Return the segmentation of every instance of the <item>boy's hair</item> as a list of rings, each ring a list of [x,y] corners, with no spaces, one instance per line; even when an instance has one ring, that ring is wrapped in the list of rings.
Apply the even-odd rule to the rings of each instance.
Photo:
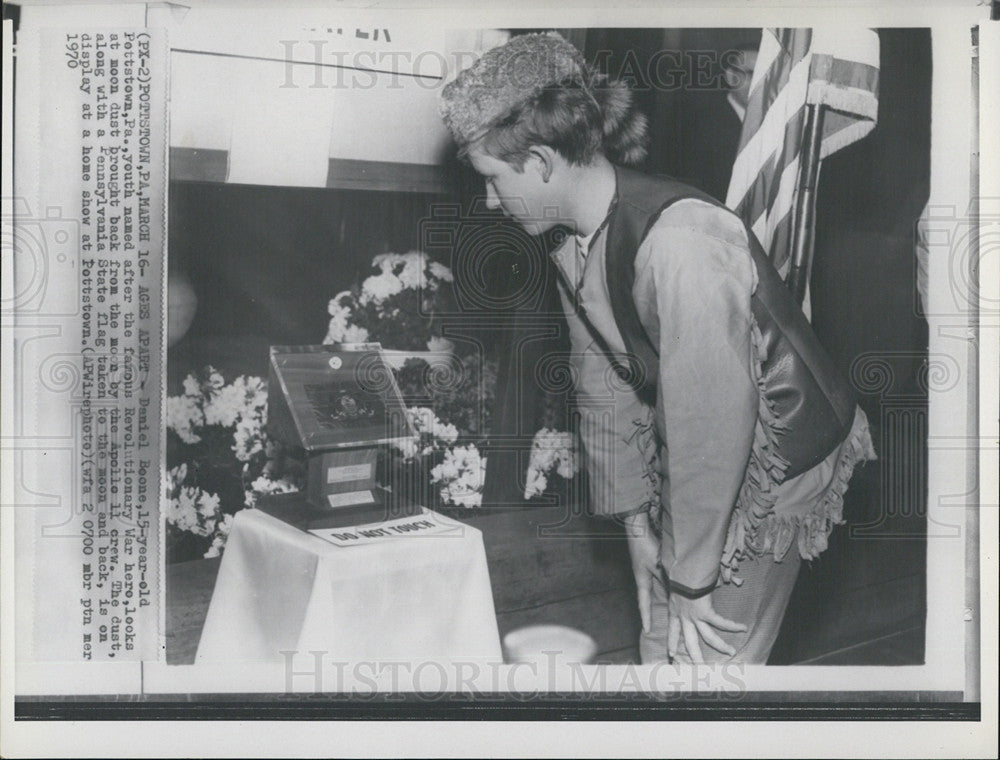
[[[601,151],[613,162],[628,165],[638,164],[645,158],[647,141],[646,117],[632,105],[631,93],[626,87],[613,85],[590,89],[574,81],[545,88],[542,92],[519,106],[476,141],[461,148],[462,155],[475,147],[518,168],[523,167],[531,145],[548,145],[573,164],[588,165]]]
[[[602,151],[614,162],[634,166],[646,156],[647,124],[645,116],[635,108],[631,92],[625,84],[611,81],[587,65],[579,51],[556,33],[517,36],[505,45],[490,51],[443,89],[442,115],[463,155],[476,148],[521,169],[532,145],[549,145],[572,164],[589,164]]]

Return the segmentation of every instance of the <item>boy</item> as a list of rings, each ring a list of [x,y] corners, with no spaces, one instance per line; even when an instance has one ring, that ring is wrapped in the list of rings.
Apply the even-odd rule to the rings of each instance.
[[[502,209],[534,235],[570,220],[574,232],[553,253],[571,342],[581,437],[595,512],[625,523],[643,628],[639,650],[644,663],[659,660],[767,662],[802,558],[818,557],[833,525],[842,522],[842,497],[856,462],[874,458],[866,419],[742,221],[697,191],[672,180],[649,177],[625,168],[645,156],[646,124],[626,89],[591,70],[574,47],[556,34],[522,35],[487,53],[443,89],[442,115],[461,152],[485,180],[488,206]]]

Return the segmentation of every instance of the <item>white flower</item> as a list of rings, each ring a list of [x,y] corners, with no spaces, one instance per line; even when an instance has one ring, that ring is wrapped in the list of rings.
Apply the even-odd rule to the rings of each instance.
[[[444,460],[437,466],[431,470],[431,482],[441,483],[440,496],[445,503],[469,507],[482,505],[482,490],[485,474],[486,458],[481,456],[475,445],[470,444],[464,447],[454,447],[445,450]]]
[[[353,343],[362,343],[367,341],[369,337],[368,331],[363,327],[352,325],[348,325],[344,331],[340,342]]]
[[[446,452],[446,457],[444,461],[432,468],[431,473],[431,483],[441,482],[450,483],[459,477],[460,473],[460,462],[453,456],[449,456]]]
[[[226,537],[230,534],[234,518],[233,514],[224,514],[217,524],[216,529],[219,534]]]
[[[217,370],[210,366],[207,369],[209,373],[207,384],[212,391],[217,391],[223,387],[225,383],[224,379],[221,373]]]
[[[210,425],[216,424],[226,428],[234,425],[243,411],[244,405],[244,389],[234,383],[223,387],[213,394],[204,409],[205,424]]]
[[[430,261],[428,264],[428,268],[432,277],[439,279],[445,282],[453,282],[454,279],[451,271],[447,266],[435,261]]]
[[[527,500],[544,493],[548,485],[546,476],[536,468],[529,466],[527,474],[527,480],[524,497]]]
[[[262,475],[251,483],[251,488],[255,491],[261,494],[282,493],[293,492],[297,490],[292,482],[284,478],[275,480]]]
[[[397,265],[403,262],[403,258],[398,254],[389,252],[377,255],[372,258],[372,267],[380,269],[383,274],[391,274]]]
[[[208,549],[204,554],[204,558],[219,557],[226,544],[233,524],[233,515],[229,514],[225,514],[219,520],[216,525],[215,533],[211,544]]]
[[[345,332],[348,328],[348,319],[350,315],[350,311],[346,309],[333,315],[329,321],[327,334],[323,341],[325,344],[343,342]]]
[[[404,288],[413,289],[420,288],[424,283],[424,268],[426,258],[424,254],[417,252],[411,252],[403,255],[403,266],[397,275]]]
[[[383,272],[382,274],[369,277],[362,283],[362,289],[360,300],[363,305],[373,302],[377,305],[382,303],[388,298],[402,291],[403,285],[399,278],[389,272]]]
[[[232,449],[239,461],[246,462],[257,453],[263,451],[262,428],[262,421],[255,417],[241,417],[236,425],[233,438],[234,442]]]
[[[411,426],[415,432],[419,434],[427,431],[432,423],[433,415],[433,410],[425,407],[407,407],[406,414]]]
[[[328,305],[328,313],[333,316],[345,311],[349,314],[351,310],[350,304],[345,302],[345,300],[349,302],[352,298],[351,292],[346,290],[340,292],[331,299]]]
[[[165,486],[165,492],[168,499],[174,497],[179,490],[187,476],[187,463],[183,463],[167,471]]]
[[[550,433],[555,432],[543,427],[534,436],[530,453],[529,468],[534,468],[543,473],[548,471],[552,467],[554,460],[554,451],[550,442]]]
[[[414,431],[425,441],[420,453],[425,454],[443,447],[443,444],[450,444],[456,441],[459,434],[457,429],[453,424],[445,423],[439,419],[431,408],[425,407],[408,407],[407,414]],[[407,450],[411,448],[410,444],[404,444]]]
[[[267,385],[261,378],[254,376],[240,376],[233,384],[242,403],[242,408],[239,413],[243,416],[260,415],[266,418],[267,397],[268,391]]]
[[[565,479],[569,479],[575,476],[578,470],[577,452],[574,446],[570,446],[561,450],[557,467],[557,473]]]
[[[454,443],[458,437],[458,431],[455,425],[448,423],[444,423],[435,416],[432,428],[432,436],[439,441],[446,443]]]
[[[191,526],[197,524],[197,517],[196,500],[192,500],[188,489],[182,487],[175,498],[169,500],[166,512],[166,520],[183,530],[189,530]]]
[[[198,511],[206,520],[215,518],[220,506],[220,498],[217,494],[212,494],[202,491],[198,501],[197,507]]]
[[[204,553],[203,558],[207,559],[217,557],[221,555],[221,552],[225,545],[227,537],[217,533],[214,537],[212,542],[207,551]]]
[[[421,453],[420,445],[414,438],[408,437],[400,439],[394,439],[390,444],[399,451],[404,460],[409,460]]]
[[[294,483],[285,478],[276,479],[272,479],[265,475],[261,475],[251,483],[249,490],[245,491],[245,505],[250,508],[255,507],[260,496],[267,494],[297,492],[298,490]]]
[[[167,397],[164,414],[167,427],[173,430],[185,443],[192,444],[198,443],[202,438],[194,431],[195,427],[203,425],[205,420],[202,410],[196,399],[188,395],[183,396]]]
[[[450,340],[437,336],[431,336],[427,342],[427,350],[435,352],[451,352],[454,348],[454,343]]]
[[[343,342],[345,332],[348,328],[352,314],[353,297],[350,291],[341,291],[328,303],[328,312],[331,317],[328,324],[328,333],[323,343]]]
[[[477,491],[454,492],[447,489],[443,489],[441,494],[446,503],[451,503],[457,506],[463,506],[468,508],[481,506],[482,502],[482,494]]]
[[[190,499],[184,499],[180,493],[178,497],[168,500],[166,507],[166,519],[168,523],[173,525],[183,531],[191,531],[193,527],[197,526],[197,511],[192,505]]]
[[[544,492],[548,485],[547,476],[554,471],[563,478],[570,479],[577,473],[577,458],[575,446],[575,438],[572,433],[543,428],[534,435],[526,478],[525,498],[529,499]]]
[[[195,377],[190,375],[184,381],[185,395],[177,397],[168,397],[165,410],[165,420],[168,428],[173,429],[184,442],[191,444],[198,443],[202,438],[195,429],[204,425],[217,425],[230,428],[244,417],[257,415],[263,417],[267,401],[267,386],[261,378],[241,376],[231,384],[226,386],[223,375],[209,366],[206,370],[209,376],[203,387],[199,385]]]
[[[199,443],[203,426],[216,425],[233,430],[232,450],[236,460],[243,461],[243,479],[254,477],[251,473],[273,472],[274,461],[250,462],[253,455],[266,451],[269,459],[278,453],[272,445],[265,450],[266,436],[264,430],[267,414],[267,383],[259,377],[242,375],[227,386],[223,374],[208,365],[202,373],[188,376],[184,381],[185,395],[168,398],[165,413],[167,423],[186,443]],[[217,556],[222,550],[232,523],[232,515],[223,513],[220,495],[202,490],[197,484],[185,485],[189,469],[186,462],[167,471],[165,481],[165,515],[167,522],[178,530],[212,540],[205,557]],[[273,481],[268,490],[294,490],[294,485],[283,481]],[[223,452],[213,451],[210,455],[217,458]],[[199,383],[198,376],[206,378]]]
[[[166,520],[181,530],[205,537],[211,535],[215,529],[218,520],[219,506],[219,497],[214,494],[210,494],[198,488],[185,486],[181,488],[176,498],[167,500]]]

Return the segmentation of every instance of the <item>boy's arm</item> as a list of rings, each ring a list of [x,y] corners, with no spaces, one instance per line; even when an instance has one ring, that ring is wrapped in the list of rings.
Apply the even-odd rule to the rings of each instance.
[[[728,213],[700,201],[682,201],[665,211],[641,246],[636,261],[636,284],[633,291],[643,324],[658,343],[660,358],[658,410],[665,433],[666,463],[661,560],[673,591],[690,599],[706,595],[715,587],[728,526],[748,464],[758,412],[759,391],[750,371],[752,358],[750,300],[756,278],[742,225]]]

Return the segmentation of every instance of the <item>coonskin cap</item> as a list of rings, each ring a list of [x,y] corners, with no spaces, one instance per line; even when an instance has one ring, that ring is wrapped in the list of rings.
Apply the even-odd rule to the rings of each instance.
[[[547,87],[564,82],[573,81],[586,85],[588,78],[588,70],[581,52],[556,32],[517,36],[502,46],[491,49],[444,87],[441,98],[440,111],[444,122],[458,145],[467,145],[475,141],[512,112],[515,108],[536,96]]]

